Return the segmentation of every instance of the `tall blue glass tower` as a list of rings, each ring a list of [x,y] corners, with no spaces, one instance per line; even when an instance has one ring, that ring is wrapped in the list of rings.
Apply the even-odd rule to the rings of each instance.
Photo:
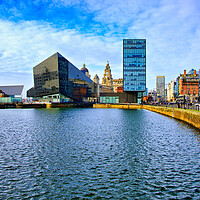
[[[123,42],[123,91],[132,95],[135,103],[141,103],[142,98],[143,96],[143,92],[145,92],[146,88],[146,39],[124,39]]]

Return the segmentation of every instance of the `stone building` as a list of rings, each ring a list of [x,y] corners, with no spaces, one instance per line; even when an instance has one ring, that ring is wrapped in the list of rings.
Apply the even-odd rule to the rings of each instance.
[[[80,71],[81,71],[87,76],[90,78],[91,78],[91,74],[90,76],[89,71],[85,66],[86,66],[84,62],[82,69],[81,67]]]
[[[109,64],[108,60],[107,63],[106,67],[104,71],[104,77],[102,79],[102,85],[103,85],[113,88],[113,80],[111,72],[111,69],[109,65]]]
[[[167,101],[170,102],[175,102],[176,98],[175,88],[176,84],[176,79],[167,84]]]
[[[111,72],[111,69],[109,65],[109,63],[107,60],[107,64],[104,71],[104,75],[102,79],[102,82],[100,86],[100,93],[113,93],[113,80]]]
[[[121,89],[122,86],[122,92],[123,90],[123,78],[118,78],[120,79],[113,79],[113,90],[114,92],[118,92],[119,88]]]
[[[96,74],[93,79],[93,81],[97,84],[99,84],[99,78],[97,74]]]
[[[100,94],[100,89],[99,78],[97,74],[96,74],[93,79],[93,82],[96,83],[97,87],[97,97],[99,100]]]

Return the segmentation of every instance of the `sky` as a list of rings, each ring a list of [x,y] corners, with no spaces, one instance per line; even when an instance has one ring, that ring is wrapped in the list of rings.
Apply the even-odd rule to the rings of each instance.
[[[113,78],[123,78],[122,50],[123,39],[146,39],[147,43],[147,88],[150,90],[156,88],[156,76],[166,76],[166,84],[175,78],[186,69],[188,71],[193,68],[197,70],[200,69],[200,0],[0,0],[0,85],[9,85],[24,84],[23,96],[25,97],[26,91],[34,85],[33,78],[33,67],[52,55],[58,52],[80,69],[85,63],[90,72],[92,79],[97,73],[100,78],[100,84],[102,79],[105,67],[108,60],[110,65]]]

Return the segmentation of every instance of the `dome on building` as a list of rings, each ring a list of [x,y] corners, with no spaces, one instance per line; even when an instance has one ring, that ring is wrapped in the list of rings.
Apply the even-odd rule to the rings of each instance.
[[[89,71],[85,66],[87,65],[83,64],[83,67],[79,70],[82,71],[85,75],[86,72],[89,73]]]
[[[81,67],[80,71],[82,72],[87,76],[90,78],[91,77],[89,73],[89,70],[84,66],[86,66],[84,62],[82,69]]]

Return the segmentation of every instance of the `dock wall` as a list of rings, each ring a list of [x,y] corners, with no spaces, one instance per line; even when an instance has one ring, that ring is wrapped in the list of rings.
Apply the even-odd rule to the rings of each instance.
[[[118,104],[95,104],[94,103],[93,108],[109,108],[128,109],[144,109],[159,113],[177,119],[181,120],[190,124],[199,129],[200,129],[200,112],[198,111],[187,110],[178,108],[164,107],[159,106],[141,105],[133,105],[129,104],[124,105]]]
[[[93,108],[110,108],[125,109],[142,109],[142,105],[137,104],[133,105],[135,104],[93,104]]]
[[[187,110],[178,108],[164,107],[155,106],[143,105],[143,109],[146,109],[152,111],[169,116],[173,118],[181,120],[190,124],[199,129],[200,129],[200,112],[198,111]]]

